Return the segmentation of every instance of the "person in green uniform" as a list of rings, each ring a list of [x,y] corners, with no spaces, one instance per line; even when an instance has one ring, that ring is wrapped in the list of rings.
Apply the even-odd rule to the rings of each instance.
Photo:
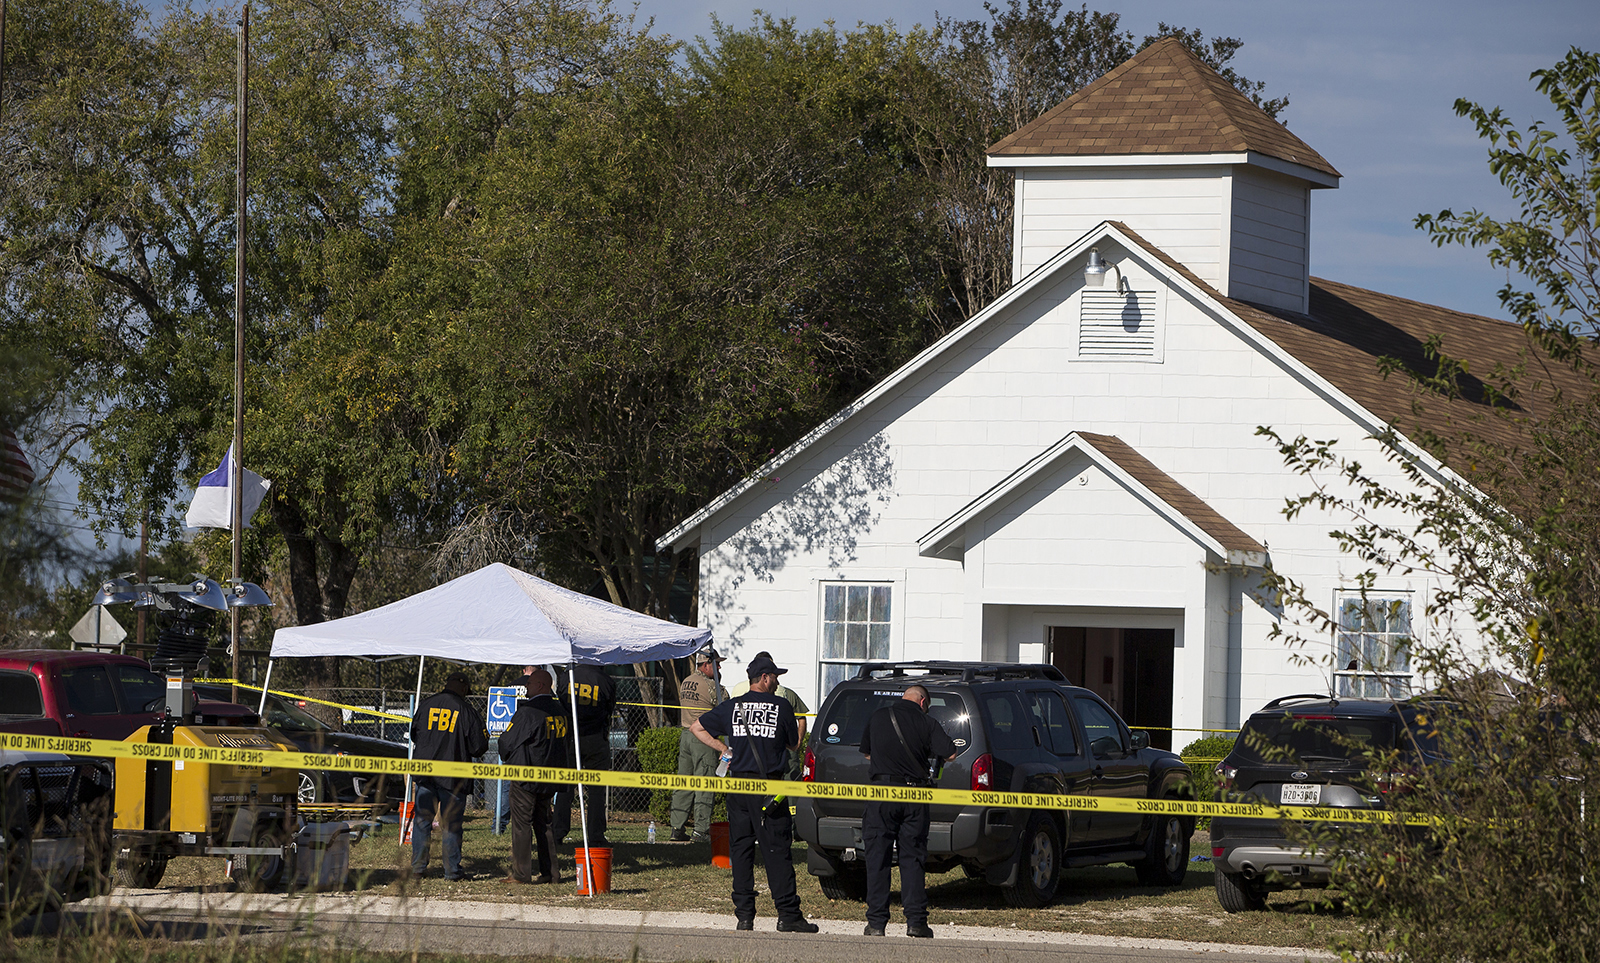
[[[700,742],[690,731],[690,727],[702,714],[728,698],[727,691],[717,682],[717,667],[723,660],[709,644],[695,653],[695,669],[680,682],[679,691],[681,729],[677,772],[681,775],[713,776],[718,763],[718,753]],[[673,792],[670,841],[685,842],[692,840],[687,828],[692,805],[694,817],[694,840],[708,839],[714,799],[714,794],[708,791],[677,790]]]

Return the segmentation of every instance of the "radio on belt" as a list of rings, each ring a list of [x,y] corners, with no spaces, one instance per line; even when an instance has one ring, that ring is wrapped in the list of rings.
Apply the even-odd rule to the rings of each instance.
[[[117,758],[113,847],[117,883],[146,889],[158,885],[172,856],[226,856],[231,878],[242,887],[257,890],[274,888],[286,878],[321,886],[342,886],[348,867],[348,846],[373,824],[367,820],[309,823],[297,809],[299,773],[296,769],[246,763],[224,764],[182,759]],[[135,730],[126,741],[185,747],[234,750],[248,758],[248,752],[295,752],[297,748],[260,723],[254,712],[223,718],[203,716],[191,686],[203,658],[214,615],[232,608],[273,604],[266,593],[252,583],[238,582],[226,589],[204,575],[191,575],[188,582],[133,584],[123,577],[105,582],[93,605],[128,603],[153,612],[159,635],[151,667],[166,678],[165,717],[158,723]]]

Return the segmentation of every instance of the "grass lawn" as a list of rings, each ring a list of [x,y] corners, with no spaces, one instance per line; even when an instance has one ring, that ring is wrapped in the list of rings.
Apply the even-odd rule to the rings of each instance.
[[[1120,866],[1064,871],[1057,901],[1046,909],[1024,910],[1009,908],[998,890],[956,871],[928,878],[931,925],[960,924],[1223,943],[1321,948],[1357,934],[1357,923],[1336,898],[1317,890],[1273,894],[1265,912],[1226,914],[1215,901],[1210,862],[1194,862],[1183,886],[1172,889],[1139,886],[1132,867]],[[351,881],[354,889],[429,899],[460,899],[640,910],[705,912],[732,916],[729,871],[711,866],[709,843],[645,843],[645,824],[624,821],[626,813],[613,818],[608,834],[613,843],[612,892],[591,897],[576,895],[572,845],[562,846],[563,885],[524,886],[502,883],[509,866],[509,834],[494,835],[489,815],[469,811],[464,837],[463,869],[472,877],[455,883],[436,878],[406,879],[410,848],[398,846],[395,826],[388,825],[353,848]],[[794,847],[802,909],[812,918],[857,920],[865,917],[862,903],[828,900],[806,869],[803,843]],[[166,888],[227,887],[221,858],[173,860],[162,883]],[[772,902],[763,892],[757,901],[760,916],[774,916]],[[1191,849],[1196,854],[1209,853],[1209,839],[1200,832]],[[766,890],[763,873],[757,868],[758,891]],[[432,870],[439,869],[437,835]],[[658,839],[668,834],[658,825]]]

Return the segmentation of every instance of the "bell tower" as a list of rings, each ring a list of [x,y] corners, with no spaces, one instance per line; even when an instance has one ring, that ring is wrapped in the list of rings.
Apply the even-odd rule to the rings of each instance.
[[[1341,175],[1320,155],[1248,99],[1177,40],[1169,37],[1157,42],[989,149],[989,166],[1014,169],[1013,284],[1103,220],[1122,222],[1229,297],[1294,311],[1308,310],[1310,199],[1312,190],[1336,188]]]

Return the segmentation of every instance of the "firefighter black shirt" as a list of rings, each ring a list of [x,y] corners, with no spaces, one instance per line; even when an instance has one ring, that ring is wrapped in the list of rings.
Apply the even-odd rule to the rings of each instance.
[[[610,724],[616,703],[616,685],[614,679],[597,666],[579,665],[573,674],[576,685],[576,720],[579,736],[606,735],[610,730]],[[573,700],[564,683],[556,695],[562,706],[570,706]]]
[[[503,762],[525,766],[566,767],[570,765],[570,729],[565,707],[551,694],[543,693],[527,700],[521,700],[508,728],[499,738],[499,752]],[[529,787],[535,792],[557,792],[561,787],[555,784],[533,783]]]
[[[869,777],[874,781],[884,781],[912,785],[929,785],[929,764],[933,757],[946,758],[956,753],[957,749],[944,729],[915,703],[905,699],[899,699],[876,710],[870,718],[861,738],[860,751],[870,757]],[[898,717],[904,741],[897,732],[894,723],[894,716]]]
[[[443,761],[467,762],[475,760],[487,750],[489,740],[482,717],[465,698],[449,690],[444,690],[423,700],[418,706],[413,717],[410,733],[416,758]],[[451,778],[435,779],[420,777],[459,793],[473,781],[468,778]]]
[[[759,773],[769,778],[782,778],[787,768],[789,748],[798,742],[798,727],[793,709],[789,702],[776,696],[753,691],[721,703],[699,716],[699,722],[709,734],[723,739],[733,751],[730,772]]]

